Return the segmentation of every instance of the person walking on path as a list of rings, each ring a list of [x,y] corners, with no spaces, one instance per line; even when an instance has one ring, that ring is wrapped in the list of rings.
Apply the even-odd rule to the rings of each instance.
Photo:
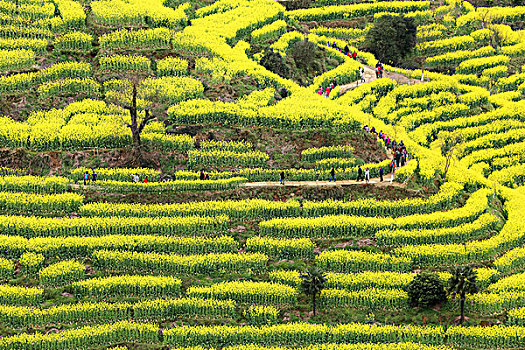
[[[380,166],[379,171],[380,182],[383,182],[383,175],[384,171],[382,167],[381,168]]]
[[[364,74],[364,69],[365,68],[361,67],[359,68],[360,78],[361,83],[365,83],[366,81]]]
[[[203,169],[201,169],[200,172],[199,176],[199,180],[205,180],[205,175]]]
[[[357,180],[358,182],[362,180],[363,178],[363,172],[360,166],[358,166],[358,174],[356,182]]]
[[[369,183],[370,177],[370,172],[369,168],[366,168],[365,173],[365,180],[368,184]]]
[[[132,176],[135,183],[139,183],[140,181],[139,176],[135,174],[130,175]]]
[[[146,177],[145,175],[144,182],[144,183],[148,183],[147,175]]]
[[[330,86],[327,86],[326,90],[325,88],[325,97],[329,97],[331,90]]]
[[[87,171],[86,171],[84,175],[84,185],[87,185],[87,181],[89,180],[89,175]]]
[[[393,181],[396,169],[396,165],[395,161],[391,162],[393,163],[392,166],[392,172],[390,182],[391,184]]]
[[[330,177],[329,181],[330,183],[333,179],[334,183],[336,181],[335,178],[335,170],[333,166],[330,171]]]
[[[93,169],[92,172],[92,181],[95,182],[96,182],[97,178],[97,175]]]
[[[286,184],[284,183],[285,175],[284,171],[281,171],[280,176],[280,184],[282,185]]]

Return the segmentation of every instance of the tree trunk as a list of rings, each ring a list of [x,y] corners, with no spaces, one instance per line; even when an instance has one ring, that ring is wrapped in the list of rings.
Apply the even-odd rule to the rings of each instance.
[[[450,166],[451,160],[451,156],[453,155],[449,154],[451,155],[447,155],[446,159],[446,163],[444,171],[444,183],[448,182],[447,181],[447,176],[448,170]]]
[[[132,98],[131,105],[123,108],[129,110],[130,114],[131,123],[126,125],[129,127],[132,134],[132,142],[133,152],[136,159],[140,166],[142,159],[142,155],[141,134],[148,122],[154,118],[154,117],[147,108],[145,111],[145,116],[139,125],[138,118],[137,101],[137,97],[138,93],[137,84],[133,84]]]
[[[132,129],[132,133],[133,147],[135,149],[140,149],[141,145],[141,142],[140,133],[137,132],[137,130],[133,131]]]
[[[463,324],[464,320],[464,311],[465,299],[465,295],[464,292],[461,296],[460,305],[461,311],[460,320],[460,324]]]
[[[316,296],[317,295],[313,294],[313,314],[315,317],[316,313]]]
[[[140,136],[137,123],[137,106],[136,108],[137,100],[137,88],[136,84],[133,85],[132,102],[131,107],[129,108],[131,120],[131,124],[130,127],[132,133],[133,141],[133,147],[135,148],[140,147]]]

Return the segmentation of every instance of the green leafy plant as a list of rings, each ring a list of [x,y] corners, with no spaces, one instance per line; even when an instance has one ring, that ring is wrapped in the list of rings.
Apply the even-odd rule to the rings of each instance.
[[[461,309],[460,324],[464,323],[464,306],[465,302],[466,294],[473,294],[478,292],[477,279],[477,272],[473,270],[471,266],[456,266],[450,271],[452,275],[448,281],[447,293],[452,296],[460,296],[460,305]]]
[[[304,293],[308,296],[312,297],[313,312],[315,317],[316,311],[316,300],[320,295],[321,291],[325,288],[326,280],[325,274],[322,270],[318,268],[312,267],[305,273],[301,275],[301,288]]]
[[[438,275],[431,273],[424,272],[416,275],[410,282],[407,287],[407,291],[411,301],[414,304],[421,307],[431,307],[446,300],[446,296],[445,287]]]

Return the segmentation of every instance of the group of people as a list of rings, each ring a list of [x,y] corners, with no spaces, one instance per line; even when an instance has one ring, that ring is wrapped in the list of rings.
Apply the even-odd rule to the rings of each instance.
[[[94,170],[91,170],[92,174],[90,179],[90,174],[86,171],[84,174],[83,181],[84,179],[84,185],[87,185],[87,182],[91,180],[91,181],[95,182],[97,179],[97,175]]]
[[[375,68],[376,78],[381,78],[383,77],[383,73],[384,69],[382,64],[381,62],[377,62]]]
[[[392,174],[391,181],[392,183],[396,169],[401,166],[405,165],[409,157],[409,154],[403,141],[398,142],[394,139],[392,139],[386,134],[381,131],[377,132],[375,127],[370,128],[366,124],[363,128],[365,132],[375,134],[379,139],[383,140],[386,148],[391,150],[393,157],[390,166],[392,170]],[[383,182],[382,169],[380,169],[380,178]]]
[[[342,50],[338,46],[335,42],[331,43],[329,42],[328,41],[327,46],[332,48],[338,51],[343,53],[343,54],[352,58],[355,60],[357,60],[357,51],[353,50],[355,51],[350,52],[350,49],[347,44]]]
[[[337,79],[335,76],[334,78],[326,88],[326,89],[323,90],[323,87],[319,87],[318,91],[316,92],[320,95],[327,97],[329,97],[330,93],[337,85]]]
[[[370,172],[369,168],[366,168],[364,172],[364,177],[363,175],[363,171],[361,167],[362,166],[358,166],[358,175],[356,181],[359,181],[357,182],[364,180],[368,183],[370,180]],[[380,168],[380,181],[383,181],[383,170],[384,169]]]
[[[132,177],[134,182],[137,183],[141,182],[140,179],[140,177],[136,174],[131,174]],[[147,176],[145,176],[143,181],[144,183],[148,183],[148,179]]]
[[[203,169],[201,169],[199,175],[199,180],[209,180],[210,178],[209,179],[209,174],[205,173]]]

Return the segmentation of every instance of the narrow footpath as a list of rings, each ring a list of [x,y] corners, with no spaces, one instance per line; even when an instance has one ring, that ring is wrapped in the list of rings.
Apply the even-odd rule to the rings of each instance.
[[[340,95],[346,92],[364,84],[369,83],[375,80],[377,80],[374,67],[364,65],[364,71],[365,81],[364,83],[359,80],[345,85],[341,85],[340,90]],[[410,85],[423,83],[418,79],[409,78],[402,74],[390,71],[383,71],[383,78],[390,78],[394,80],[399,84],[410,84]]]

